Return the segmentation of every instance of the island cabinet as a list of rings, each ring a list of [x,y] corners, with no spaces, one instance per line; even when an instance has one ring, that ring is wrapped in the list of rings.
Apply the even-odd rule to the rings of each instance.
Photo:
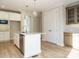
[[[75,6],[70,6],[69,8],[69,5],[66,9],[66,24],[75,24],[79,23],[79,5],[73,5]]]
[[[19,42],[20,36],[20,35],[16,33],[14,35],[14,44],[20,49],[19,43],[20,44]]]
[[[20,37],[19,44],[21,52],[24,54],[24,35],[20,34]]]
[[[16,45],[23,54],[25,58],[34,56],[39,55],[41,53],[41,34],[40,33],[37,33],[37,34],[26,34],[26,33],[21,33],[19,34],[19,41],[15,43],[15,44],[19,42],[19,45],[18,46]],[[16,40],[17,40],[17,37]],[[19,46],[19,47],[18,46]]]

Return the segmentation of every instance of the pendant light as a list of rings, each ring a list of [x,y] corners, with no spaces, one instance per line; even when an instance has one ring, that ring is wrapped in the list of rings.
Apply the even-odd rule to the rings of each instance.
[[[33,15],[36,16],[37,16],[37,12],[34,10],[33,11]],[[35,9],[36,4],[36,0],[34,0],[34,7]]]

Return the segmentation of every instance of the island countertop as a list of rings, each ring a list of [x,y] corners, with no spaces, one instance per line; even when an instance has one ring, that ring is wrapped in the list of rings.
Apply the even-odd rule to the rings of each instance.
[[[18,34],[24,35],[28,35],[39,34],[47,34],[45,33],[20,33]]]

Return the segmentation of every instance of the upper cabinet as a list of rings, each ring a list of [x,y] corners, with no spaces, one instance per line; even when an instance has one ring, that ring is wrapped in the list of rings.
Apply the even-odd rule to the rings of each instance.
[[[66,23],[69,24],[75,24],[79,23],[79,5],[74,5],[76,6],[67,7],[66,10],[66,17],[67,15],[66,19]]]
[[[17,13],[9,12],[4,11],[0,11],[0,19],[10,20],[17,21],[21,21],[21,14]]]
[[[79,24],[79,7],[77,7],[77,21]]]
[[[11,20],[20,21],[21,19],[21,14],[15,13],[9,13],[9,19]]]
[[[9,19],[8,14],[7,12],[1,11],[0,12],[0,19]]]

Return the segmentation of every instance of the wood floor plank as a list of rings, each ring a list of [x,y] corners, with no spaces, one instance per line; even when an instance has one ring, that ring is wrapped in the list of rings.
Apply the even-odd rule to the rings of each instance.
[[[0,43],[0,58],[22,58],[23,57],[22,53],[18,50],[14,44],[10,43]]]

